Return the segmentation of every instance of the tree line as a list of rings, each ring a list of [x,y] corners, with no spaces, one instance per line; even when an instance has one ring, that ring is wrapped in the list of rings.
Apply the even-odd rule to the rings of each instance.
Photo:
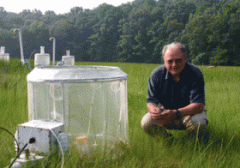
[[[76,61],[103,62],[126,62],[149,63],[162,63],[161,52],[164,45],[175,41],[181,42],[186,45],[188,52],[188,60],[194,64],[215,65],[240,65],[240,0],[137,0],[131,2],[116,7],[104,3],[91,10],[80,7],[75,7],[71,9],[69,13],[56,15],[54,11],[47,11],[43,14],[40,10],[24,10],[18,14],[5,11],[4,7],[0,7],[0,46],[5,46],[7,54],[8,52],[11,58],[20,58],[19,39],[18,35],[13,32],[13,28],[20,28],[22,32],[24,53],[25,58],[29,59],[33,59],[35,53],[40,53],[40,46],[45,46],[45,52],[51,54],[52,50],[52,42],[48,39],[55,36],[56,42],[56,59],[60,60],[63,55],[66,55],[66,50],[70,50]]]

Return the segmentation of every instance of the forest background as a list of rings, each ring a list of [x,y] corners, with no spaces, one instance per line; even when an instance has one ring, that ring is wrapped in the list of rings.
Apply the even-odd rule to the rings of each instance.
[[[70,50],[76,61],[81,62],[124,62],[147,63],[162,63],[161,54],[161,50],[165,44],[175,41],[181,42],[186,45],[188,52],[188,61],[200,65],[221,65],[240,66],[240,0],[140,0],[136,0],[131,3],[127,3],[117,7],[112,6],[105,3],[91,10],[80,7],[73,7],[69,13],[56,15],[54,11],[46,11],[44,14],[38,10],[31,11],[27,9],[17,14],[16,13],[8,12],[0,5],[0,46],[5,46],[5,52],[10,54],[10,58],[20,58],[19,38],[18,35],[13,33],[13,28],[19,28],[22,30],[24,54],[26,59],[33,59],[35,53],[40,53],[40,46],[45,46],[45,53],[52,53],[52,42],[48,39],[55,36],[56,42],[56,60],[61,60],[61,56],[66,55],[66,50]]]

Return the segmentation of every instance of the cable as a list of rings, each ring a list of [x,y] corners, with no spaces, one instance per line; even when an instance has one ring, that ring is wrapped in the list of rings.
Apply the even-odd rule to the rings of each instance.
[[[19,157],[23,150],[27,147],[28,143],[27,142],[24,146],[14,159],[10,165],[9,168],[11,168],[14,163],[18,157]]]
[[[19,153],[19,144],[16,139],[14,135],[9,131],[6,129],[2,127],[0,127],[0,129],[1,129],[7,132],[12,136],[15,141],[17,145],[17,153]]]
[[[27,146],[29,144],[31,144],[35,142],[36,141],[35,138],[32,137],[31,139],[30,137],[33,131],[37,126],[36,124],[34,128],[33,126],[33,128],[29,135],[29,142],[25,144],[23,148],[22,147],[21,151],[19,151],[20,147],[19,148],[19,144],[14,136],[7,130],[1,127],[0,128],[4,129],[6,131],[11,134],[14,138],[16,142],[18,147],[17,151],[17,155],[16,156],[9,167],[10,168],[11,168],[14,163],[23,151]]]
[[[59,139],[53,130],[49,128],[50,132],[53,134],[57,141],[60,147],[60,148],[62,155],[62,163],[61,168],[63,168],[64,164],[64,159],[65,161],[64,157],[64,153],[61,143]],[[29,136],[30,139],[29,142],[30,144],[30,140],[33,138],[30,138],[31,135],[33,130],[38,126],[38,124],[36,125],[35,126],[32,130]]]
[[[0,129],[2,129],[7,132],[13,137],[16,142],[18,150],[17,148],[17,152],[18,151],[16,156],[8,168],[11,168],[14,163],[23,151],[27,146],[29,144],[31,144],[35,142],[36,140],[36,139],[32,137],[32,138],[29,137],[29,142],[25,144],[23,148],[19,151],[20,147],[19,149],[19,144],[14,136],[11,132],[6,129],[2,127],[0,127]],[[60,147],[61,152],[62,156],[62,163],[61,168],[63,168],[64,164],[64,153],[61,143],[59,139],[53,130],[49,129],[56,139]],[[31,135],[31,134],[34,129],[37,125],[36,125],[31,132],[29,136],[32,136]]]
[[[17,155],[8,168],[11,168],[14,163],[23,151],[27,146],[27,145],[35,142],[35,138],[30,138],[28,143],[25,144],[23,148],[22,148],[20,152],[19,151]]]

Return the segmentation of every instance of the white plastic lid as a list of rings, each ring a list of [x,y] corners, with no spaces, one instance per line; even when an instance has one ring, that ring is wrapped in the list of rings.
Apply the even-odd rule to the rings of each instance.
[[[36,53],[35,55],[36,57],[41,56],[51,56],[47,53],[45,53],[45,47],[44,46],[40,46],[40,53]]]
[[[70,82],[68,83],[75,82],[90,82],[110,80],[118,80],[127,79],[127,74],[123,72],[120,68],[111,66],[43,66],[45,67],[38,66],[40,67],[35,67],[27,76],[27,81],[32,82]]]
[[[61,56],[66,58],[67,57],[75,57],[71,55],[70,54],[70,50],[66,50],[66,54],[67,55]]]

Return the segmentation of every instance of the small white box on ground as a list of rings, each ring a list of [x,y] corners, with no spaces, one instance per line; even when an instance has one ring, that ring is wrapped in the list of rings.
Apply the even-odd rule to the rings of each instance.
[[[22,149],[26,143],[28,143],[30,138],[35,138],[35,142],[31,144],[27,144],[29,145],[24,149],[29,149],[30,152],[42,154],[47,154],[51,151],[57,149],[56,147],[57,146],[57,141],[55,135],[57,136],[59,133],[63,132],[64,128],[64,127],[63,123],[38,120],[33,120],[28,122],[18,125],[17,130],[17,139],[19,144],[19,148]]]

